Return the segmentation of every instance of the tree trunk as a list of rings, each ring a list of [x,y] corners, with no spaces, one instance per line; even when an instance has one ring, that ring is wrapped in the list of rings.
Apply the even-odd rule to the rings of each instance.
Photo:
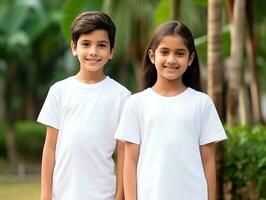
[[[132,59],[134,67],[135,75],[136,75],[137,85],[136,90],[139,91],[142,89],[143,89],[143,79],[142,81],[143,75],[143,64],[142,66],[143,60],[143,52],[145,51],[146,45],[145,47],[146,42],[148,39],[147,31],[148,31],[147,27],[145,27],[145,23],[144,23],[139,20],[136,21],[135,30],[135,34],[130,44],[131,47],[129,52],[130,56]],[[145,31],[146,29],[146,33]]]
[[[245,1],[241,0],[235,0],[233,12],[233,19],[231,29],[231,60],[229,70],[229,86],[227,98],[227,121],[230,126],[235,126],[238,122],[238,115],[239,101],[238,101],[240,89],[243,83],[243,69],[242,64],[244,49],[244,27],[245,21],[244,23],[245,15]]]
[[[239,118],[242,125],[247,124],[249,124],[252,120],[250,114],[249,115],[250,111],[249,107],[250,105],[250,98],[248,94],[247,95],[247,90],[246,86],[241,86],[240,92],[239,95]],[[228,14],[229,20],[232,25],[233,19],[233,14],[234,4],[234,0],[227,0],[226,2]],[[238,110],[234,111],[234,110],[231,112],[238,112]],[[233,121],[237,121],[237,117],[236,119],[233,119]],[[237,104],[237,102],[234,102],[234,104]],[[244,83],[243,83],[244,85],[246,84]]]
[[[25,99],[27,103],[26,106],[26,115],[27,119],[31,119],[31,120],[35,119],[35,109],[36,95],[37,77],[37,73],[38,67],[32,63],[30,63],[29,65],[29,69],[28,86],[28,90],[26,93]]]
[[[227,13],[228,13],[229,22],[232,23],[233,19],[233,14],[234,0],[226,0]]]
[[[208,11],[208,78],[207,89],[208,93],[213,100],[220,117],[221,117],[223,113],[222,105],[223,105],[222,99],[223,79],[223,71],[222,48],[222,42],[221,44],[222,38],[222,0],[209,0]]]
[[[143,90],[144,86],[143,88],[144,83],[143,85],[143,81],[142,76],[143,78],[142,62],[139,60],[140,61],[135,60],[134,63],[134,70],[137,82],[137,88],[136,86],[137,91],[139,91]]]
[[[239,97],[239,105],[241,109],[240,110],[240,119],[241,125],[245,125],[250,124],[251,120],[250,118],[250,114],[248,114],[252,112],[250,111],[249,107],[250,109],[250,104],[249,99],[250,99],[247,92],[247,88],[245,84],[241,87]]]
[[[173,20],[177,20],[179,17],[179,13],[181,0],[172,0],[171,13],[171,19]]]
[[[223,79],[223,63],[221,54],[222,54],[222,46],[221,42],[222,34],[222,0],[209,0],[208,3],[208,63],[208,75],[207,90],[209,95],[212,99],[221,118],[223,115],[222,111],[223,111],[222,105],[223,105],[222,99]],[[219,143],[216,147],[216,165],[217,181],[217,185],[216,200],[222,200],[223,198],[223,144]]]
[[[16,137],[15,136],[15,132],[13,126],[8,124],[7,130],[6,130],[5,134],[5,138],[7,153],[7,157],[9,162],[11,166],[15,167],[17,164],[17,158],[16,145],[15,141]]]
[[[128,85],[128,78],[127,67],[127,63],[125,62],[123,62],[119,64],[118,73],[117,72],[118,76],[118,79],[120,83],[124,85]]]
[[[7,156],[8,160],[11,165],[11,166],[15,167],[17,163],[16,141],[16,138],[14,129],[15,113],[12,107],[12,96],[14,93],[15,88],[14,86],[16,81],[11,78],[15,77],[16,71],[16,64],[12,62],[8,64],[8,70],[6,79],[7,79],[4,90],[4,98],[5,110],[4,114],[5,118],[5,122],[7,125],[7,129],[5,135],[6,146]]]
[[[3,99],[4,94],[2,93],[4,93],[5,83],[1,77],[0,78],[0,119],[3,119],[4,117],[4,97]]]
[[[263,123],[264,121],[262,115],[261,108],[260,93],[257,72],[255,54],[256,56],[256,51],[254,34],[253,23],[253,1],[249,0],[247,0],[246,9],[247,28],[247,32],[248,34],[246,40],[246,47],[248,62],[248,66],[250,74],[250,87],[252,103],[252,107],[254,122],[257,123]]]

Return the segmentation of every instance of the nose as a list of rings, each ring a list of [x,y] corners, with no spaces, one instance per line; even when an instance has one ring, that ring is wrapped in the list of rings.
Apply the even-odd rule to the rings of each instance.
[[[91,46],[91,48],[89,50],[89,55],[93,57],[97,56],[97,48],[93,46]]]
[[[167,59],[167,63],[170,65],[175,65],[176,63],[176,57],[173,55],[169,55]]]

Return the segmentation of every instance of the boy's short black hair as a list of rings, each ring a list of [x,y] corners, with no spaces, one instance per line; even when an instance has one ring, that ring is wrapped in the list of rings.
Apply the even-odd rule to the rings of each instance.
[[[111,18],[106,14],[102,12],[98,11],[86,11],[77,16],[73,21],[71,26],[71,30],[72,42],[73,40],[75,47],[77,44],[77,42],[79,38],[82,34],[84,34],[92,32],[96,30],[105,30],[108,34],[108,36],[110,44],[111,49],[114,47],[115,37],[116,28]]]

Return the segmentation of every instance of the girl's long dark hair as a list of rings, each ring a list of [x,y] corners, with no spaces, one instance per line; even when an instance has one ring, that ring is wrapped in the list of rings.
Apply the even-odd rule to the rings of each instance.
[[[183,84],[188,87],[190,87],[196,90],[201,91],[200,80],[200,72],[198,56],[196,50],[193,37],[191,32],[185,25],[180,22],[176,21],[169,21],[171,22],[164,23],[157,28],[153,34],[152,38],[147,47],[144,58],[143,65],[144,66],[143,86],[144,89],[151,87],[156,83],[157,79],[157,72],[155,67],[153,63],[151,63],[148,52],[149,52],[150,48],[154,53],[158,46],[161,40],[166,36],[173,36],[177,35],[182,37],[186,46],[188,48],[190,56],[194,51],[194,57],[193,61],[190,65],[185,72],[182,77]]]

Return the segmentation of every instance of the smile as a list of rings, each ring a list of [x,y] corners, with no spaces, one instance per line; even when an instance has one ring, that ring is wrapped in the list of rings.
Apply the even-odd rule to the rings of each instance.
[[[91,63],[96,63],[102,60],[100,59],[87,59],[85,60]]]
[[[175,70],[181,68],[179,66],[175,67],[165,66],[162,67],[165,68],[168,70]]]

